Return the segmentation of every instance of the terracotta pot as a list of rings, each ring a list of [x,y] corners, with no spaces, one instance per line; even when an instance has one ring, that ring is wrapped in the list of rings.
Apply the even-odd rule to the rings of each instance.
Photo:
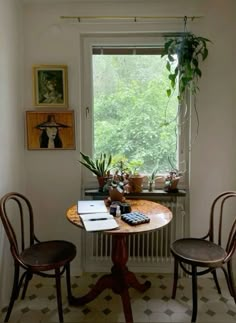
[[[178,190],[177,185],[178,187],[179,178],[175,178],[175,179],[170,180],[172,181],[167,181],[165,184],[164,190],[170,192],[174,192]]]
[[[140,175],[136,175],[138,176],[130,176],[129,178],[129,182],[131,186],[131,192],[138,193],[142,192],[143,186],[143,182],[144,176]]]
[[[97,176],[98,183],[99,185],[99,189],[98,187],[99,192],[103,192],[103,188],[106,183],[108,179],[108,177],[101,177]]]
[[[118,201],[122,202],[124,199],[124,192],[119,192],[116,188],[110,187],[109,188],[109,194],[111,201]]]

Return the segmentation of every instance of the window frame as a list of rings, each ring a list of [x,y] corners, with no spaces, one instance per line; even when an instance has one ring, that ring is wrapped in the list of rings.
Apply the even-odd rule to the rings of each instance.
[[[154,46],[163,48],[165,39],[163,35],[154,35],[153,33],[137,34],[115,34],[82,34],[80,39],[81,43],[80,64],[81,62],[81,80],[83,80],[81,84],[81,130],[80,151],[91,156],[93,155],[93,104],[93,86],[92,67],[93,47],[126,46]],[[177,157],[179,166],[184,160],[184,166],[180,167],[180,171],[185,171],[181,178],[179,186],[181,188],[188,188],[189,168],[189,144],[190,122],[190,114],[188,108],[186,113],[180,113],[179,118],[179,122],[180,126],[179,130],[178,143],[179,153]],[[81,165],[81,174],[82,188],[84,189],[97,187],[97,179],[91,172]],[[158,188],[163,188],[163,181],[161,178],[157,183]],[[186,105],[190,107],[191,100],[188,94]],[[186,109],[180,109],[181,112]]]

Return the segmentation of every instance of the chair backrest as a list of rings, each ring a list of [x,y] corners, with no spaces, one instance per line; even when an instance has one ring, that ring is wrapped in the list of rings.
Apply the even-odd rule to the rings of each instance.
[[[230,226],[228,223],[228,234],[226,238],[227,240],[225,245],[225,249],[228,255],[227,258],[231,257],[234,252],[236,248],[236,207],[235,209],[236,203],[236,191],[228,191],[222,193],[216,197],[212,204],[211,209],[210,218],[209,237],[210,241],[214,242],[221,246],[223,241],[223,231],[225,231],[227,226],[226,227],[225,222],[229,222],[229,216],[226,216],[226,213],[232,217],[232,222],[231,220]],[[235,205],[230,204],[235,197]],[[214,230],[217,229],[217,232]]]
[[[19,254],[26,248],[34,244],[34,229],[33,212],[32,207],[29,201],[26,197],[19,193],[14,192],[10,192],[3,196],[0,201],[0,216],[9,241],[12,254],[15,259],[19,259]]]

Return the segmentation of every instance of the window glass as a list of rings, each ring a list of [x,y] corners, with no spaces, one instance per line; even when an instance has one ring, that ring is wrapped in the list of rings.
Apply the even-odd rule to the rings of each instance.
[[[165,67],[166,62],[161,56],[161,50],[157,48],[148,47],[137,50],[127,51],[128,47],[106,49],[100,50],[94,47],[92,63],[93,85],[93,147],[94,155],[98,156],[102,153],[124,156],[130,160],[139,160],[143,162],[143,167],[139,170],[144,173],[150,173],[157,164],[160,174],[169,171],[171,167],[179,168],[178,111],[177,91],[171,98],[168,98],[166,92],[169,86],[168,72]]]

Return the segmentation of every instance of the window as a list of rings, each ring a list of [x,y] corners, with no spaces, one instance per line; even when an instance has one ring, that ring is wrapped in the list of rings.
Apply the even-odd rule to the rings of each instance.
[[[169,99],[165,93],[169,85],[168,73],[165,66],[166,62],[161,56],[161,44],[146,39],[145,43],[132,39],[133,44],[127,43],[127,39],[114,38],[110,41],[98,38],[94,41],[87,41],[87,51],[91,54],[90,66],[86,69],[85,77],[91,85],[91,89],[88,93],[87,102],[91,102],[89,106],[90,117],[86,116],[91,125],[84,128],[85,137],[90,139],[84,145],[91,148],[86,152],[97,156],[103,153],[124,156],[131,160],[139,160],[144,163],[140,171],[149,174],[157,164],[160,172],[165,173],[173,167],[180,169],[180,162],[183,151],[179,134],[179,121],[177,93]]]

